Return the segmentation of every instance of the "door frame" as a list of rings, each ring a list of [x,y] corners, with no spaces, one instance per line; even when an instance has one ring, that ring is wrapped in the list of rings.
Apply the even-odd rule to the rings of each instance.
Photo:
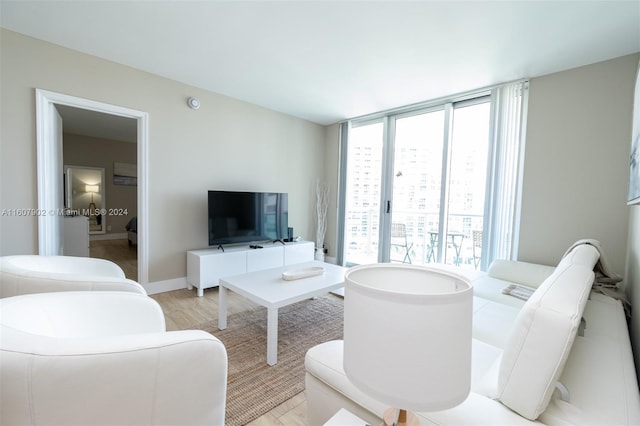
[[[63,94],[40,89],[35,89],[36,105],[37,185],[38,212],[57,212],[57,214],[43,214],[38,216],[38,246],[40,255],[58,255],[59,239],[59,221],[55,220],[62,206],[56,205],[54,194],[61,189],[53,186],[61,180],[56,178],[56,174],[65,172],[59,169],[54,152],[62,147],[56,146],[56,141],[52,131],[54,117],[55,105],[62,105],[135,119],[137,123],[137,166],[138,242],[138,282],[143,285],[148,284],[148,150],[149,118],[146,112]]]

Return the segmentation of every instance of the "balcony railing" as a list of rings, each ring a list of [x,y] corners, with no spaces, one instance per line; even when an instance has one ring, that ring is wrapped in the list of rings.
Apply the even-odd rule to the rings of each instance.
[[[479,267],[481,256],[483,216],[479,215],[459,213],[449,213],[448,218],[448,230],[445,239],[439,244],[438,224],[439,216],[437,212],[393,210],[393,224],[403,224],[406,231],[406,238],[407,244],[403,245],[401,240],[392,241],[390,256],[392,262],[400,262],[416,264],[426,264],[439,261],[443,263],[473,269]],[[373,262],[377,259],[378,245],[378,211],[369,211],[347,212],[348,223],[350,224],[346,241],[345,254],[348,262],[358,263]],[[442,251],[442,257],[438,253],[439,246]]]

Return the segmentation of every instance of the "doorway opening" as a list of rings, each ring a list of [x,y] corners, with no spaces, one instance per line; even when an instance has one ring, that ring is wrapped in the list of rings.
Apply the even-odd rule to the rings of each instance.
[[[52,213],[38,217],[38,247],[40,255],[58,255],[63,253],[63,212],[67,206],[65,202],[64,163],[62,144],[62,136],[64,120],[59,111],[73,111],[93,114],[98,113],[117,120],[124,119],[133,120],[135,125],[136,159],[135,165],[137,169],[135,197],[137,205],[136,227],[137,257],[137,281],[143,285],[148,283],[148,183],[147,175],[148,165],[148,114],[144,112],[62,94],[36,89],[37,159],[38,181],[38,210]],[[113,219],[105,218],[105,227]],[[102,210],[93,213],[102,214]]]

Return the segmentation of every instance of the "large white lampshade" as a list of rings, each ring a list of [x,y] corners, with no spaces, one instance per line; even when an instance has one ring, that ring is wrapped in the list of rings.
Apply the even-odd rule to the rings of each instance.
[[[352,267],[345,275],[344,322],[344,368],[348,377],[359,389],[380,401],[402,410],[425,411],[437,411],[453,407],[465,400],[470,391],[471,363],[472,287],[469,280],[460,275],[424,266],[410,265],[374,264]]]

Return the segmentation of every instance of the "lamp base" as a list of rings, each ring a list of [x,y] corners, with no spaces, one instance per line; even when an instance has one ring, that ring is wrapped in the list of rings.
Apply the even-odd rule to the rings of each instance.
[[[419,426],[420,424],[419,420],[415,413],[405,410],[400,409],[390,408],[385,411],[383,417],[383,426]]]

